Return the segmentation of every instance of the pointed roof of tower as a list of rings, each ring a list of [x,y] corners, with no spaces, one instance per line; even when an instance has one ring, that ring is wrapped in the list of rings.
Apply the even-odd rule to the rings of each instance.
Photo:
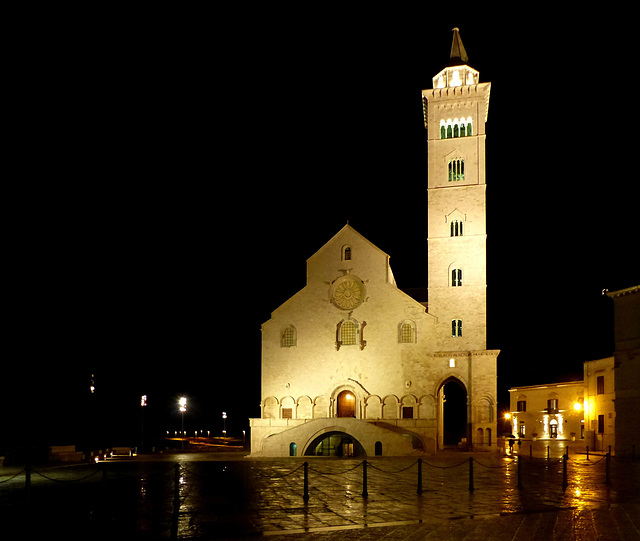
[[[450,56],[449,66],[459,65],[464,64],[468,64],[469,60],[465,49],[463,44],[459,33],[459,29],[456,27],[451,30],[454,32]]]

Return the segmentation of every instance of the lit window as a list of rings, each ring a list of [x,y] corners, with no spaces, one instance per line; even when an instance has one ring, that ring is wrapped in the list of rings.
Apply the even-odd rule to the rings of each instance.
[[[462,320],[458,319],[454,319],[453,321],[452,319],[452,337],[462,337]]]
[[[453,220],[452,222],[451,220],[450,231],[450,236],[455,237],[459,236],[463,236],[463,222],[460,220]]]
[[[462,269],[452,269],[451,274],[451,283],[452,287],[458,287],[462,286]]]
[[[524,421],[520,421],[519,426],[518,435],[521,439],[522,438],[525,436],[525,423]]]
[[[453,358],[449,359],[449,367],[451,368],[455,368],[456,364],[455,360],[456,359]]]

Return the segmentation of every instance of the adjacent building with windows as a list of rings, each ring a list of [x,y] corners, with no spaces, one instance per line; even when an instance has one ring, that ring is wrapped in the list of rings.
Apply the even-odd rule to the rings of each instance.
[[[614,451],[616,455],[628,457],[640,455],[640,433],[638,429],[637,416],[640,409],[640,285],[606,293],[614,302],[614,322],[615,352],[613,356],[584,363],[584,379],[580,381],[510,388],[510,421],[513,434],[526,439],[554,438],[577,441],[595,451]]]
[[[485,127],[491,83],[479,83],[479,73],[470,67],[458,32],[455,28],[450,64],[433,78],[433,89],[422,90],[428,150],[428,302],[415,299],[397,287],[388,255],[348,224],[307,260],[307,285],[273,312],[262,328],[261,417],[251,420],[252,456],[314,455],[402,455],[434,451],[448,445],[496,447],[496,362],[499,351],[486,349],[486,236]]]
[[[513,388],[509,390],[511,406],[510,415],[512,434],[522,439],[553,439],[574,441],[595,451],[608,450],[609,445],[615,449],[615,418],[614,357],[584,362],[584,380]]]
[[[582,412],[584,397],[584,385],[582,380],[570,382],[519,387],[510,389],[512,434],[521,439],[544,439],[579,440],[584,438],[584,426]]]

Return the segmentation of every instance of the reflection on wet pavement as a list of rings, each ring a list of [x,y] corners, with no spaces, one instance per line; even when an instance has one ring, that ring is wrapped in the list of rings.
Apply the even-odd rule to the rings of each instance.
[[[318,532],[336,528],[361,528],[365,526],[421,524],[421,528],[448,520],[475,517],[503,517],[569,509],[574,519],[582,513],[597,513],[599,509],[614,509],[624,501],[640,508],[636,491],[640,483],[640,463],[611,461],[611,483],[606,485],[605,460],[598,456],[588,460],[578,455],[567,463],[567,487],[563,488],[563,463],[557,459],[521,458],[519,477],[517,461],[485,453],[473,455],[473,491],[469,491],[469,455],[457,454],[451,457],[425,457],[423,462],[422,493],[418,495],[418,466],[415,458],[367,458],[367,498],[363,497],[363,460],[308,458],[309,500],[303,500],[304,469],[302,459],[213,461],[191,460],[186,456],[178,462],[147,461],[100,464],[102,475],[95,475],[78,482],[72,481],[86,476],[92,466],[79,466],[53,470],[45,477],[34,473],[28,505],[24,500],[24,475],[0,485],[0,510],[16,517],[27,515],[42,517],[50,532],[51,525],[84,534],[97,534],[107,537],[127,532],[137,539],[218,539],[245,534],[287,532]],[[630,518],[632,527],[640,526]]]

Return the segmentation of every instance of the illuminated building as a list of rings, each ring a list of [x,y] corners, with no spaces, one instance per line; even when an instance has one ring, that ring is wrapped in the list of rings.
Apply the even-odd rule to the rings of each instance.
[[[320,454],[402,455],[434,451],[448,443],[477,447],[496,447],[496,362],[499,351],[486,349],[486,276],[485,125],[491,84],[479,82],[479,73],[470,66],[458,32],[455,28],[450,65],[433,78],[433,89],[422,90],[425,126],[428,133],[428,302],[418,301],[397,288],[387,254],[347,224],[307,261],[307,286],[274,311],[262,328],[261,418],[251,419],[252,456],[273,456]],[[447,417],[457,392],[464,416],[461,430],[455,434]]]
[[[577,441],[582,445],[596,451],[606,451],[610,448],[617,456],[637,456],[640,452],[640,438],[637,426],[637,413],[640,409],[640,295],[640,285],[606,294],[614,300],[614,322],[615,356],[584,362],[584,379],[580,381],[510,388],[511,398],[511,410],[510,414],[512,433],[524,439],[539,439],[554,438]]]
[[[511,399],[511,433],[518,438],[527,440],[550,439],[578,441],[584,441],[583,407],[584,401],[584,382],[580,380],[571,382],[517,387],[509,390]]]

